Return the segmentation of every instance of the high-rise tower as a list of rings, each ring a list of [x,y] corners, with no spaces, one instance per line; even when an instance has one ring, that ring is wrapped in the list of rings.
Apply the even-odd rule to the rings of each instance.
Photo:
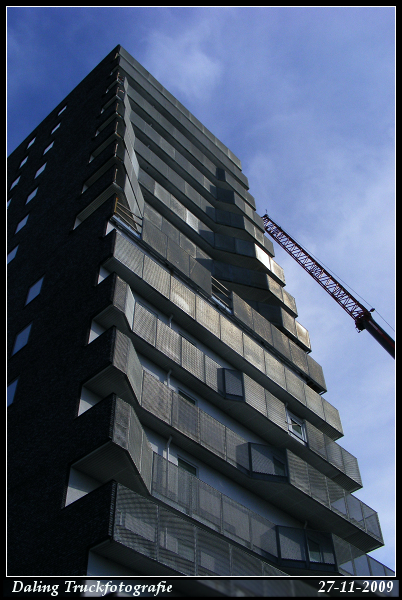
[[[343,430],[337,410],[321,394],[327,390],[321,368],[312,357],[308,332],[297,320],[296,300],[286,291],[284,273],[278,265],[238,159],[119,45],[91,72],[9,157],[9,406],[8,410],[9,470],[9,574],[28,575],[276,575],[393,575],[392,571],[366,554],[384,544],[376,512],[352,494],[362,486],[357,459],[338,443]]]

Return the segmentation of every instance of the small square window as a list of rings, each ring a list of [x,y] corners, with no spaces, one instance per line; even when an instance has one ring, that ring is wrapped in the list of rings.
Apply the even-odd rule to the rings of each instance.
[[[182,333],[180,333],[181,337],[183,338],[192,345],[196,347],[197,347],[195,342],[186,335]]]
[[[44,154],[45,154],[53,147],[54,143],[54,141],[46,147],[43,153]]]
[[[26,305],[30,302],[37,296],[39,295],[43,281],[44,277],[40,279],[30,287],[28,292],[26,301]]]
[[[286,476],[286,471],[285,464],[281,461],[275,457],[273,457],[274,474],[277,475],[282,476]]]
[[[28,159],[28,156],[26,156],[22,161],[19,166],[20,169],[27,161]]]
[[[31,328],[32,323],[26,327],[18,334],[17,334],[12,353],[12,356],[27,344]]]
[[[301,440],[306,442],[305,426],[304,421],[294,415],[289,411],[287,411],[287,416],[288,428],[289,432]]]
[[[197,475],[197,468],[186,461],[180,458],[178,458],[178,468],[186,471],[195,476]]]
[[[7,264],[11,262],[15,257],[18,249],[18,245],[8,254],[7,259]]]
[[[60,122],[52,129],[51,134],[52,134],[59,128],[61,123]]]
[[[10,188],[10,190],[14,188],[18,183],[20,179],[20,175],[12,184]]]
[[[18,378],[8,385],[7,390],[7,406],[8,406],[13,403],[17,386],[18,380]]]
[[[291,418],[291,427],[292,431],[301,437],[302,437],[303,433],[303,426],[298,420]]]
[[[41,174],[44,170],[46,166],[46,163],[44,163],[36,173],[35,176],[35,178]]]
[[[29,143],[27,147],[27,149],[31,147],[35,141],[36,138],[33,138]]]
[[[308,544],[309,558],[311,562],[323,562],[320,544],[313,540],[309,538],[308,539]]]
[[[26,203],[26,204],[32,200],[35,196],[38,190],[38,186],[33,192],[31,192],[27,198]]]
[[[22,229],[25,225],[28,219],[29,215],[26,215],[18,224],[16,229],[15,232],[16,233]]]
[[[187,393],[180,389],[178,389],[178,393],[180,397],[181,397],[193,405],[196,405],[196,400],[189,395]]]

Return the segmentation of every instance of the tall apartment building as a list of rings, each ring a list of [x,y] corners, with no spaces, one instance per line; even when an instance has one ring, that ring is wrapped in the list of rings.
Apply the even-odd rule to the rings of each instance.
[[[283,269],[275,262],[273,246],[264,231],[239,160],[119,45],[91,72],[9,157],[9,306],[8,509],[9,575],[162,576],[224,576],[316,575],[393,576],[393,572],[367,554],[384,544],[377,513],[352,494],[362,486],[357,460],[337,440],[343,435],[338,410],[321,395],[327,390],[321,366],[312,358],[308,331],[297,320],[296,300],[286,291]]]

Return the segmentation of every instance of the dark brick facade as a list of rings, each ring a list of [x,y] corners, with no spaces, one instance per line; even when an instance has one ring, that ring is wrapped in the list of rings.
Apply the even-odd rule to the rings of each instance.
[[[9,382],[18,377],[15,400],[8,410],[8,485],[9,551],[9,575],[31,575],[86,574],[88,547],[108,536],[110,506],[113,496],[113,485],[98,489],[81,504],[79,510],[74,505],[63,508],[69,465],[109,433],[109,421],[104,419],[88,434],[84,425],[86,419],[76,421],[81,383],[109,357],[85,352],[92,317],[110,298],[113,281],[112,276],[96,287],[100,263],[111,254],[114,231],[105,237],[105,224],[113,209],[113,197],[78,228],[73,230],[76,215],[105,182],[113,182],[113,168],[109,169],[91,190],[91,197],[81,197],[83,184],[107,157],[109,147],[92,163],[87,164],[92,148],[100,142],[94,139],[106,90],[111,81],[110,73],[116,63],[113,50],[32,133],[10,156],[8,176],[9,186],[21,173],[21,179],[10,193],[11,201],[8,214],[9,252],[18,244],[18,253],[8,267],[8,326]],[[11,356],[16,334],[32,322],[29,343]],[[44,276],[40,295],[25,306],[28,288]],[[17,225],[26,214],[30,214],[27,223],[18,233],[14,234]],[[27,205],[26,198],[37,186],[39,191]],[[46,162],[45,171],[34,180],[35,173]],[[28,153],[28,162],[19,170],[19,164]],[[52,141],[54,145],[44,156],[43,151]],[[61,126],[51,135],[51,131],[59,121]],[[35,141],[27,151],[26,146],[33,137]]]

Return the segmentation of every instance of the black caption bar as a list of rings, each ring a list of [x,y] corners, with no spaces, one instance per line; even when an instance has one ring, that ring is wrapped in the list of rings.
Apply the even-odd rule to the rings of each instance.
[[[214,597],[234,597],[238,596],[249,597],[338,597],[342,596],[399,597],[399,580],[392,578],[377,578],[363,579],[335,577],[311,578],[237,578],[157,577],[121,578],[117,579],[92,576],[80,577],[9,577],[4,580],[3,595],[8,598],[19,597],[53,598],[60,597],[96,597],[101,598],[106,596],[125,597]]]

